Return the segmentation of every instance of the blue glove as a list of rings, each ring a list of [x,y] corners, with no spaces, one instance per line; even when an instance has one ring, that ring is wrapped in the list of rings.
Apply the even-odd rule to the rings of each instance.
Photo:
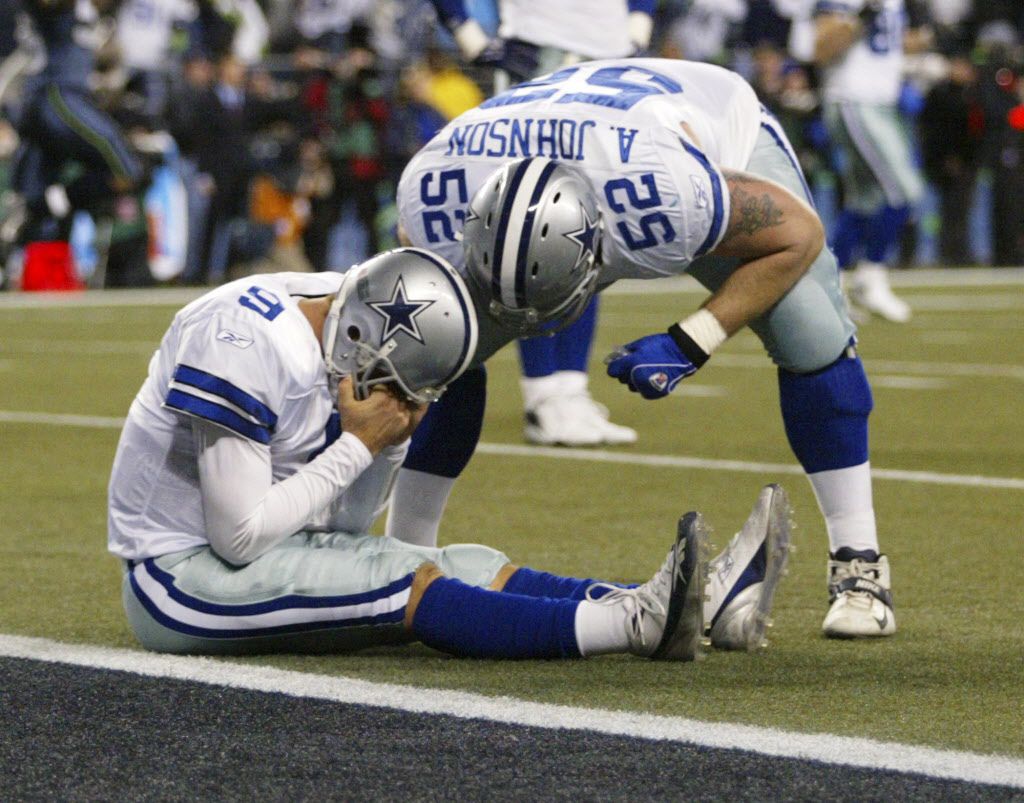
[[[676,325],[672,326],[668,333],[646,336],[630,343],[609,355],[605,360],[608,375],[627,385],[631,391],[640,393],[646,399],[663,398],[672,392],[681,380],[694,373],[709,357]]]

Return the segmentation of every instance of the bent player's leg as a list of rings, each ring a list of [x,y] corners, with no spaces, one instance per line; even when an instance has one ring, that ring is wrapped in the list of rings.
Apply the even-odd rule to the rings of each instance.
[[[583,446],[602,444],[612,445],[636,442],[636,432],[630,428],[609,422],[607,409],[592,398],[588,389],[587,367],[596,324],[598,302],[596,296],[580,318],[564,330],[553,335],[531,338],[518,341],[523,375],[521,381],[524,406],[524,437],[529,442],[544,445]]]
[[[832,558],[848,564],[846,549],[876,557],[879,550],[872,495],[868,449],[868,417],[872,408],[871,392],[861,361],[853,346],[855,330],[843,298],[834,255],[825,247],[805,275],[769,313],[751,324],[779,369],[779,387],[782,415],[790,445],[808,476],[825,519]],[[747,170],[779,182],[795,193],[803,192],[805,185],[789,152],[779,145],[777,133],[764,131]],[[729,260],[703,258],[690,271],[711,290],[720,285],[737,265]],[[836,625],[858,636],[871,625],[867,612],[855,622]],[[839,596],[848,600],[854,592],[844,588],[835,596],[830,582],[831,606],[844,605]],[[891,604],[887,611],[885,636],[893,630]],[[861,609],[848,608],[852,616]],[[879,598],[879,605],[892,603]]]
[[[441,518],[449,495],[456,479],[468,463],[479,439],[486,402],[486,371],[482,365],[467,371],[450,385],[439,401],[430,405],[426,415],[414,432],[407,456],[396,477],[386,529],[388,535],[404,542],[428,546],[436,545]]]

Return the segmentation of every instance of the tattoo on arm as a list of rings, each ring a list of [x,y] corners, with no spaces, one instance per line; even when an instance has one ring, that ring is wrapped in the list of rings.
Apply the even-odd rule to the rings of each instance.
[[[732,211],[730,228],[739,233],[749,236],[763,229],[781,225],[784,221],[783,212],[768,193],[754,194],[746,191],[740,185],[753,182],[757,180],[741,173],[729,173],[726,178],[730,184],[732,204]]]

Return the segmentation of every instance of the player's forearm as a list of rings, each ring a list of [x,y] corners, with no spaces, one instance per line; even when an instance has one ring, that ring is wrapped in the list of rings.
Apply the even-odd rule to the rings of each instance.
[[[739,258],[743,263],[708,300],[705,306],[715,317],[729,336],[764,313],[780,300],[808,269],[824,245],[824,231],[819,219],[810,207],[782,186],[745,173],[729,171],[725,173],[730,197],[730,218],[725,235],[714,252],[717,256]]]
[[[197,449],[207,539],[215,552],[226,561],[236,565],[247,564],[305,526],[325,509],[371,464],[372,457],[360,441],[352,435],[343,435],[315,459],[281,482],[272,482],[269,449],[219,429],[215,425],[199,422],[193,428]]]
[[[843,55],[859,38],[863,30],[863,26],[857,18],[838,14],[826,14],[815,18],[815,40],[813,58],[815,64],[819,66],[827,66]]]
[[[821,246],[811,255],[807,248],[795,244],[790,247],[747,262],[733,272],[723,285],[709,298],[703,307],[713,314],[729,337],[769,310],[791,289],[811,265]]]
[[[342,495],[331,503],[329,514],[324,524],[328,530],[342,530],[350,532],[367,532],[373,523],[386,507],[394,484],[396,474],[407,454],[408,442],[396,446],[386,447],[362,473],[352,482]]]

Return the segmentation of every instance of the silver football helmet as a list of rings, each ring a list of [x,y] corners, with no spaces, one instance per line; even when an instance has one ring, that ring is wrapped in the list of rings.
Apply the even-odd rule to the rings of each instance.
[[[492,316],[526,336],[549,333],[568,326],[581,315],[596,289],[599,266],[597,262],[602,226],[600,207],[588,182],[575,168],[540,156],[512,161],[491,174],[471,200],[464,225],[463,240],[469,277],[477,293],[482,295]]]
[[[391,383],[412,400],[422,403],[436,401],[450,383],[469,366],[477,347],[477,320],[467,285],[451,265],[437,255],[421,249],[402,248],[380,254],[350,269],[331,305],[323,330],[322,343],[332,390],[342,376],[353,375],[356,398],[365,399],[373,385]]]

